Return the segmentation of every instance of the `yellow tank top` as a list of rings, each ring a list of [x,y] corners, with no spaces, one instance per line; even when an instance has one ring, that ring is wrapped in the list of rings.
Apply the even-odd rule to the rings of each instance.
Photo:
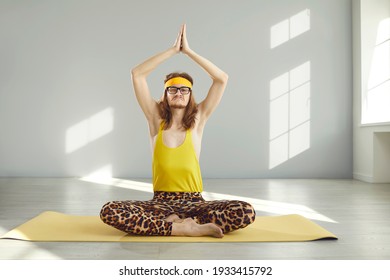
[[[170,148],[164,144],[162,135],[163,129],[161,124],[157,137],[154,150],[153,161],[153,187],[154,191],[173,192],[203,192],[203,186],[200,167],[193,144],[191,130],[187,130],[184,142],[179,146],[175,148]]]

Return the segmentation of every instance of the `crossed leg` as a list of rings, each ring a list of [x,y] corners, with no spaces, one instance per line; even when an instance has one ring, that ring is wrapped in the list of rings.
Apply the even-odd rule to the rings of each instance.
[[[165,235],[188,236],[211,236],[219,238],[223,237],[225,233],[233,231],[245,227],[253,222],[255,218],[255,213],[253,208],[250,204],[240,201],[200,201],[193,203],[189,203],[186,201],[165,202],[149,201],[116,201],[110,202],[104,205],[101,211],[101,218],[103,222],[120,230],[130,233],[140,235]]]
[[[222,230],[216,225],[212,223],[198,224],[194,219],[190,218],[181,219],[178,215],[174,214],[168,216],[165,220],[172,223],[172,230],[171,235],[182,236],[211,236],[221,238],[224,236]]]
[[[253,207],[248,203],[243,201],[233,200],[219,200],[215,201],[205,201],[192,205],[191,209],[187,209],[186,216],[191,217],[199,224],[212,224],[218,226],[222,231],[222,233],[227,233],[236,230],[244,228],[254,222],[255,218],[255,211]]]

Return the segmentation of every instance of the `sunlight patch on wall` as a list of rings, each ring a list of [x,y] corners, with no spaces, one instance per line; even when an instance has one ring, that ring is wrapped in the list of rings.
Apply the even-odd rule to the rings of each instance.
[[[271,49],[281,45],[294,38],[310,30],[310,9],[306,9],[293,16],[288,19],[284,20],[277,24],[271,27],[271,33],[270,38],[271,36],[270,45]]]
[[[90,143],[108,134],[113,131],[114,127],[114,109],[110,107],[76,124],[69,128],[66,132],[66,138],[65,149],[67,154],[72,153],[76,151]]]
[[[269,170],[285,162],[310,148],[310,96],[311,98],[310,81],[311,77],[310,70],[310,60],[277,77],[270,81],[270,119]]]
[[[370,71],[367,84],[367,91],[362,91],[366,96],[362,98],[362,124],[377,123],[390,122],[390,46],[390,17],[381,21],[377,30],[376,45],[373,52]]]

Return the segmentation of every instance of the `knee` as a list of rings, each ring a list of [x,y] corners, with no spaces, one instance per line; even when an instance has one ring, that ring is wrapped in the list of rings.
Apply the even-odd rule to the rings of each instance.
[[[244,202],[245,203],[243,209],[245,215],[250,223],[253,223],[255,221],[256,213],[254,208],[251,204]]]
[[[237,202],[240,206],[238,210],[237,211],[238,216],[243,219],[244,223],[248,225],[249,224],[253,223],[255,221],[256,213],[254,207],[249,203],[242,201],[237,201]]]
[[[114,208],[115,209],[117,208],[115,202],[108,202],[102,206],[100,213],[100,219],[105,223],[109,223],[109,222],[115,214]]]
[[[113,227],[128,233],[133,233],[132,231],[134,227],[135,222],[137,222],[136,216],[131,211],[125,210],[123,208],[122,202],[118,201],[114,201],[106,203],[102,206],[100,213],[100,219],[106,224]]]

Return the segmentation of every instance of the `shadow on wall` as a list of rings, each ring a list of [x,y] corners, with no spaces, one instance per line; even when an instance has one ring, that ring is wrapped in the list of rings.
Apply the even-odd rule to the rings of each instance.
[[[79,122],[67,129],[66,133],[66,137],[65,148],[66,154],[70,154],[76,151],[108,134],[112,132],[114,128],[114,109],[110,107],[104,110],[103,110],[88,118]]]
[[[105,161],[109,158],[107,148],[103,152],[95,147],[99,147],[98,142],[105,139],[112,134],[114,130],[115,116],[114,108],[108,107],[99,112],[73,125],[66,130],[65,137],[65,154],[74,158],[70,160],[73,169],[81,168],[79,172],[89,174],[88,176],[107,176],[111,177],[113,173],[113,165],[110,161],[103,167],[90,171],[84,169],[86,168],[82,164],[87,162],[96,162],[98,158],[94,158],[95,154],[99,159],[99,153],[103,153],[103,157],[99,160],[100,162]],[[93,167],[94,164],[88,164],[88,167]]]
[[[310,148],[310,97],[311,63],[310,60],[302,62],[302,64],[286,72],[270,81],[270,105],[269,156],[269,169],[276,167]],[[270,48],[273,49],[292,40],[303,33],[310,31],[310,10],[306,9],[293,16],[271,27],[270,42]]]

